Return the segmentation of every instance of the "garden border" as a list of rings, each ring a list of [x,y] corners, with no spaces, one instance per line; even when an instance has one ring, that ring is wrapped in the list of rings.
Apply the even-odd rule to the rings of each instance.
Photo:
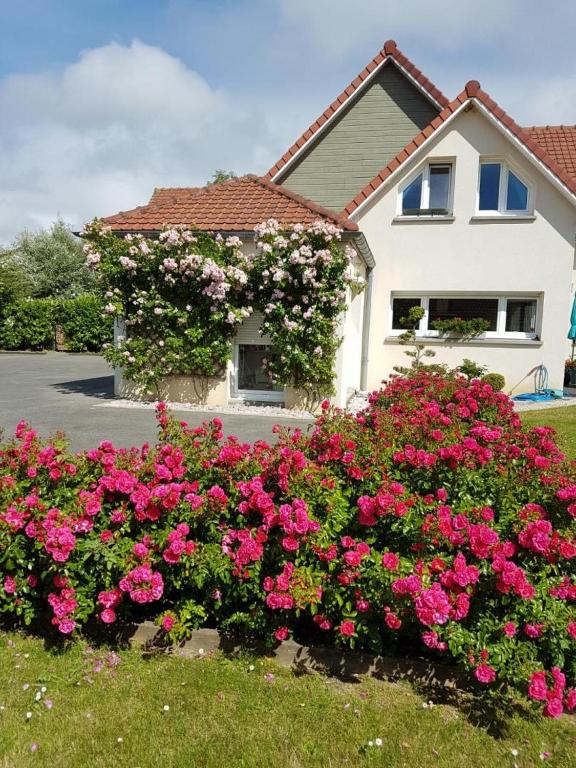
[[[175,650],[182,656],[195,659],[219,651],[230,657],[247,650],[261,656],[266,656],[280,665],[301,674],[310,673],[328,674],[347,680],[355,679],[360,675],[368,675],[375,678],[393,681],[404,679],[430,689],[444,689],[453,693],[469,691],[475,688],[473,681],[456,666],[448,664],[435,664],[432,660],[379,656],[365,652],[356,652],[329,646],[304,646],[292,640],[283,641],[276,648],[267,648],[261,645],[243,643],[236,639],[221,635],[217,629],[203,628],[192,631],[190,638],[178,646],[166,646],[162,640],[164,632],[150,620],[136,625],[135,631],[127,638],[131,647],[145,649],[161,648]]]

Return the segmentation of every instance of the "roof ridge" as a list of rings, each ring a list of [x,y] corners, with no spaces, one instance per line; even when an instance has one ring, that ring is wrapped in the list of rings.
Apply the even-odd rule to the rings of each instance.
[[[431,136],[445,123],[448,118],[467,102],[476,100],[482,105],[517,138],[518,138],[533,155],[548,168],[548,170],[576,197],[576,179],[563,169],[542,146],[533,140],[527,131],[520,126],[482,89],[478,80],[471,80],[466,83],[463,91],[453,100],[378,173],[343,209],[343,213],[349,216],[374,192]]]
[[[523,126],[523,130],[536,130],[559,129],[576,129],[576,124],[549,124],[545,125],[539,125]]]
[[[276,193],[288,198],[306,207],[320,216],[324,218],[328,218],[348,230],[358,231],[358,225],[350,220],[340,212],[325,207],[295,192],[275,183],[264,177],[259,177],[252,174],[248,174],[254,181]]]
[[[449,104],[449,100],[398,48],[395,40],[387,40],[379,51],[366,66],[289,148],[280,159],[266,173],[265,178],[272,180],[291,160],[300,149],[334,116],[336,112],[356,94],[360,88],[375,70],[389,60],[406,71],[439,107],[444,108]]]

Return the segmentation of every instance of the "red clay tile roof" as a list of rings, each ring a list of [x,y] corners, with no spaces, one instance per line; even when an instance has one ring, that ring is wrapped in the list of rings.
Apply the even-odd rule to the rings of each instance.
[[[387,59],[393,61],[408,73],[431,98],[440,107],[446,107],[449,101],[435,85],[425,77],[421,71],[398,49],[395,40],[388,40],[380,51],[364,69],[287,151],[277,163],[268,172],[264,178],[273,179],[278,173],[291,159],[357,91],[371,74]]]
[[[238,178],[200,188],[164,188],[156,189],[147,205],[107,217],[102,220],[115,231],[130,232],[158,231],[168,225],[186,225],[205,231],[252,232],[255,226],[270,218],[275,218],[283,225],[287,226],[298,223],[310,224],[320,219],[329,221],[348,231],[357,231],[359,226],[340,214],[325,208],[265,179],[252,175]]]
[[[572,176],[576,178],[576,125],[558,125],[556,126],[537,126],[525,127],[524,131],[538,144],[562,167]]]
[[[482,90],[479,81],[471,80],[466,85],[464,90],[440,112],[438,116],[427,126],[392,160],[367,184],[345,208],[342,213],[349,216],[376,190],[422,145],[424,141],[439,129],[465,102],[475,100],[482,105],[532,153],[537,159],[543,163],[572,194],[576,195],[576,176],[572,175],[558,160],[530,135],[530,129],[522,129],[487,93]]]

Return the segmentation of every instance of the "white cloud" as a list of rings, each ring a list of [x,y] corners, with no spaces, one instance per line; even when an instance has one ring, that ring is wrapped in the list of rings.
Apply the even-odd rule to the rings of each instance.
[[[32,75],[12,74],[0,80],[0,244],[9,242],[20,229],[47,226],[59,214],[76,227],[96,215],[106,215],[147,202],[154,186],[202,185],[218,167],[242,172],[264,172],[352,78],[389,36],[448,96],[454,96],[473,77],[521,124],[576,123],[576,80],[571,41],[576,4],[562,0],[547,9],[547,24],[555,33],[545,44],[541,38],[541,4],[534,0],[444,0],[440,4],[414,0],[408,7],[403,0],[275,0],[275,9],[282,11],[273,28],[261,29],[255,24],[250,50],[240,55],[223,31],[220,47],[202,55],[225,59],[228,70],[219,75],[236,84],[233,91],[213,87],[206,79],[164,50],[136,41],[127,46],[112,44],[88,50],[61,71]],[[218,25],[235,29],[238,40],[239,19],[217,16]],[[251,25],[253,17],[245,13],[240,20]]]
[[[59,213],[76,227],[95,215],[105,215],[146,202],[154,186],[202,185],[217,167],[232,168],[238,171],[263,170],[275,160],[268,123],[253,104],[250,108],[224,91],[213,89],[200,75],[160,49],[136,41],[126,47],[114,44],[87,51],[59,74],[11,75],[0,81],[0,114],[4,115],[0,130],[0,242],[7,242],[22,228],[48,225]]]
[[[475,0],[443,0],[439,3],[428,0],[374,0],[277,0],[285,19],[311,38],[315,44],[332,54],[337,55],[376,43],[382,45],[387,38],[395,38],[401,48],[403,37],[413,40],[419,40],[434,48],[457,48],[478,40],[503,36],[517,18],[526,0],[484,0],[480,3]]]
[[[536,80],[527,75],[514,78],[494,76],[481,84],[489,91],[491,96],[521,125],[576,124],[576,74],[571,73],[552,75]]]

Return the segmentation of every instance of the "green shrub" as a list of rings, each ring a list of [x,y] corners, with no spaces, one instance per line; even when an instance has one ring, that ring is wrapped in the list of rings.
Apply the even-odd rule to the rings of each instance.
[[[75,298],[60,301],[53,299],[24,299],[11,303],[6,307],[0,320],[0,348],[8,350],[34,350],[53,349],[57,324],[60,325],[65,336],[67,349],[74,352],[91,351],[100,351],[105,343],[113,341],[113,320],[103,315],[103,305],[100,297],[93,295],[84,295]]]
[[[481,378],[488,370],[487,366],[481,365],[470,359],[464,358],[457,370],[463,375],[465,375],[468,379]]]
[[[55,323],[56,302],[51,299],[23,299],[10,305],[0,323],[0,348],[11,350],[40,350],[53,348]]]
[[[483,318],[475,318],[467,319],[456,317],[454,318],[438,319],[431,322],[431,327],[443,334],[451,336],[457,336],[465,338],[471,338],[480,335],[489,329],[490,323]]]
[[[497,392],[503,390],[505,383],[505,377],[501,374],[492,372],[482,376],[481,381],[490,385],[496,393]]]
[[[70,351],[76,352],[91,351],[95,352],[100,351],[105,343],[111,343],[113,338],[113,321],[111,317],[103,315],[103,303],[99,296],[86,294],[72,299],[63,300],[59,302],[56,321],[61,326],[65,336],[66,348]]]

